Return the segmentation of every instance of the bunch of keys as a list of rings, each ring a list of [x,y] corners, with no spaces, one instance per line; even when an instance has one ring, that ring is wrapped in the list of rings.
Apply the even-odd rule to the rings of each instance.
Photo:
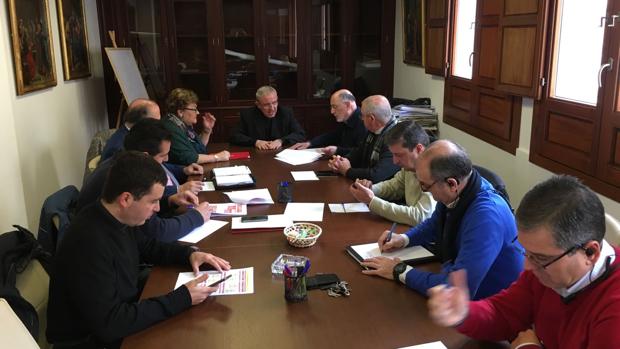
[[[327,294],[332,297],[350,296],[350,290],[346,281],[340,281],[333,286],[327,289]]]

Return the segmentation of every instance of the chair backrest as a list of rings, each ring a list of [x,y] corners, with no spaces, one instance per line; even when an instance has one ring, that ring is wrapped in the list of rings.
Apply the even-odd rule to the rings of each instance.
[[[84,176],[84,181],[92,171],[89,166],[92,160],[98,156],[100,156],[103,150],[108,139],[113,135],[117,128],[112,128],[114,129],[109,129],[100,131],[95,134],[92,139],[86,156]]]
[[[614,217],[607,213],[605,213],[605,220],[606,226],[605,239],[610,243],[616,246],[620,246],[620,223]]]
[[[510,199],[507,191],[505,183],[501,177],[492,171],[488,169],[478,165],[473,165],[473,166],[483,178],[490,182],[490,183],[498,194],[503,197],[506,202],[512,211],[513,209],[510,203]]]
[[[51,194],[44,202],[42,206],[39,224],[38,236],[38,240],[46,251],[52,254],[55,253],[57,245],[62,239],[64,232],[68,226],[70,221],[74,214],[79,195],[79,192],[75,186],[69,185]]]

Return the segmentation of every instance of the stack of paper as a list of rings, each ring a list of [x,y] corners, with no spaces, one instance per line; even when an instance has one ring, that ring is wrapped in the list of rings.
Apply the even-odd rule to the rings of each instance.
[[[319,159],[323,154],[314,150],[297,150],[285,149],[276,155],[275,159],[294,165],[298,165],[310,163],[315,161]]]
[[[229,192],[224,192],[225,196],[226,194],[232,202],[242,204],[273,204],[274,202],[267,188],[261,189],[246,190]]]
[[[363,203],[328,203],[329,208],[332,213],[353,213],[366,212],[370,212],[370,211],[367,205]]]
[[[254,184],[254,180],[251,176],[251,170],[246,166],[232,166],[230,167],[221,167],[213,169],[214,179],[218,187],[226,187],[239,186],[250,185]]]
[[[319,180],[319,179],[314,171],[291,171],[291,175],[292,175],[295,181],[310,181]]]
[[[247,215],[247,205],[243,204],[233,203],[223,203],[219,204],[210,204],[209,207],[212,211],[210,216],[238,216],[236,215],[242,216]]]
[[[291,220],[296,221],[322,221],[323,219],[324,203],[288,203],[285,210],[284,215],[288,216]]]
[[[233,217],[231,225],[232,232],[251,232],[270,231],[282,229],[288,226],[294,224],[290,217],[281,214],[279,215],[269,215],[267,221],[251,222],[241,222],[241,217]]]

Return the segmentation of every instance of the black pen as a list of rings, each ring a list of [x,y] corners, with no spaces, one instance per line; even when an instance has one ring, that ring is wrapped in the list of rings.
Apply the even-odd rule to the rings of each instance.
[[[233,276],[230,274],[225,277],[224,277],[209,285],[206,287],[213,287],[218,285]]]
[[[385,240],[384,239],[384,244],[390,241],[391,241],[392,235],[398,223],[394,222],[391,227]]]

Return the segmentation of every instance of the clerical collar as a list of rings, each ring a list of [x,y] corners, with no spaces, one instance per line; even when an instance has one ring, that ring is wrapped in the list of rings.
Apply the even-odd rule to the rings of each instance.
[[[592,269],[592,270],[586,273],[574,284],[568,288],[554,289],[561,297],[566,298],[580,291],[592,283],[600,277],[605,274],[607,267],[613,263],[615,259],[615,252],[613,248],[606,240],[602,240],[602,246],[600,255]]]

